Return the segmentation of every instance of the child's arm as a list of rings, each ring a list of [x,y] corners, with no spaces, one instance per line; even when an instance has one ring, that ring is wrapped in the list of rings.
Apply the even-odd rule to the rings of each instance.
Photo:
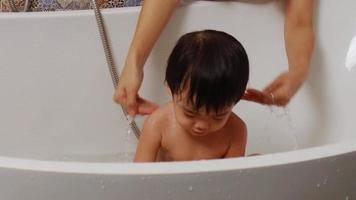
[[[247,140],[247,128],[245,123],[240,119],[239,118],[240,121],[237,126],[233,129],[232,128],[233,132],[231,132],[232,136],[228,150],[225,156],[225,158],[234,157],[240,157],[245,155],[245,151]]]
[[[157,154],[161,145],[161,131],[158,125],[159,125],[159,120],[155,119],[155,117],[151,115],[145,120],[142,132],[140,136],[135,155],[134,162],[152,162],[156,161]]]

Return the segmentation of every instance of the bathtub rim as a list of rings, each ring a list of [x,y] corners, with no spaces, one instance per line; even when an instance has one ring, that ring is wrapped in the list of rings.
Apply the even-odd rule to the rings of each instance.
[[[337,160],[336,156],[356,152],[356,139],[330,144],[291,151],[275,153],[257,156],[238,158],[219,159],[213,160],[192,161],[145,163],[137,163],[89,162],[50,161],[43,160],[25,159],[0,156],[0,169],[10,169],[47,172],[59,173],[78,174],[113,175],[165,175],[182,174],[199,173],[216,172],[231,171],[271,167],[291,164],[316,160],[318,163],[322,159],[334,157],[330,159],[331,162]]]

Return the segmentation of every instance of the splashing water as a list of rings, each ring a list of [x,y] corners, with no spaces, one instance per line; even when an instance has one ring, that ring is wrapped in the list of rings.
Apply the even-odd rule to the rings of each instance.
[[[129,126],[128,125],[126,129],[127,131],[127,132],[125,136],[124,143],[125,141],[125,153],[124,153],[125,155],[125,159],[128,160],[129,158],[128,150],[129,148],[129,144],[131,132],[131,127]]]
[[[129,115],[126,116],[126,117],[129,127],[131,124],[135,119],[136,118]]]
[[[265,130],[269,130],[270,129],[269,125],[273,117],[274,119],[281,120],[286,119],[288,126],[291,129],[287,132],[289,133],[294,145],[293,150],[295,150],[299,148],[299,141],[297,137],[297,136],[293,130],[294,130],[294,124],[291,116],[290,111],[288,107],[281,107],[270,105],[272,106],[268,106],[268,107],[270,111],[270,116],[266,122],[265,126]]]

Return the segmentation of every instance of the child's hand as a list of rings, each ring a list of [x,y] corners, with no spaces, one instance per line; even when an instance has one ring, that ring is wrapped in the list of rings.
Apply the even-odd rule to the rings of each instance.
[[[134,116],[137,114],[143,115],[150,114],[159,107],[152,102],[142,98],[138,95],[138,91],[141,85],[143,78],[143,70],[132,65],[126,65],[122,71],[120,78],[119,84],[115,91],[114,100],[125,108],[126,108],[130,115]]]
[[[304,73],[293,71],[288,71],[280,75],[270,84],[262,91],[254,89],[247,89],[243,97],[243,99],[263,104],[282,106],[286,106],[294,95],[298,90],[306,77],[306,73]]]

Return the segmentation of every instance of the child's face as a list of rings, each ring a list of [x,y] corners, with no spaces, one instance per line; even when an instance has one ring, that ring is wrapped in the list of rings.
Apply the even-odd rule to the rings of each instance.
[[[219,112],[211,111],[208,113],[204,107],[197,111],[195,110],[193,105],[187,101],[186,92],[183,91],[181,96],[175,95],[173,97],[173,102],[175,113],[176,119],[182,128],[189,133],[194,136],[204,136],[211,133],[218,131],[223,128],[230,116],[233,106],[232,105],[220,110]]]

